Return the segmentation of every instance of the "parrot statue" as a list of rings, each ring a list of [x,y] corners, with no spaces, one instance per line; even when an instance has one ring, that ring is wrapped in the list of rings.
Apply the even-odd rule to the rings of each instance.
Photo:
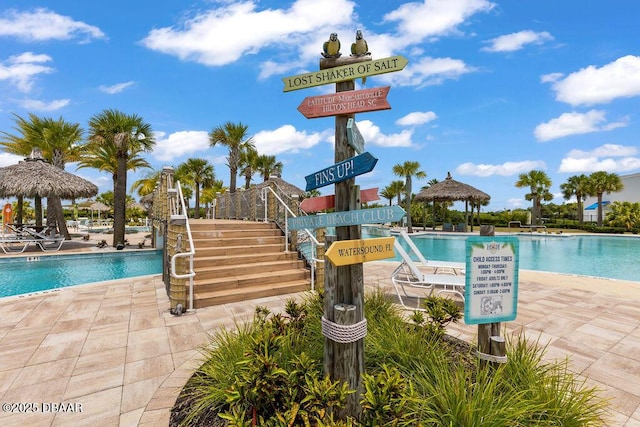
[[[340,42],[337,33],[331,33],[330,37],[328,41],[324,42],[322,56],[326,58],[338,58],[341,56],[340,49]]]
[[[370,54],[366,40],[363,37],[362,30],[357,30],[356,35],[356,40],[351,46],[351,56],[362,56]]]

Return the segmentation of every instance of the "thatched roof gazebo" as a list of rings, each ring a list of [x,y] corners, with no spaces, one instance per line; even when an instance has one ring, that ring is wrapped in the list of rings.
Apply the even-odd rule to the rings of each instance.
[[[475,203],[489,201],[490,197],[488,194],[470,185],[454,180],[448,171],[446,179],[431,186],[419,192],[415,197],[414,201],[432,201],[430,202],[445,201],[449,202],[458,201],[465,201],[465,219],[468,224],[468,202]],[[471,231],[473,231],[473,224],[471,224]],[[435,202],[434,207],[435,210]],[[435,221],[434,226],[435,229]]]

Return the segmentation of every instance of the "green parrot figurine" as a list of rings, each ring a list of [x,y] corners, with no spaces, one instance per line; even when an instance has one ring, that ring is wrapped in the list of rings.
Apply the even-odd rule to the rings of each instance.
[[[363,37],[362,31],[357,29],[356,36],[356,40],[351,46],[351,56],[360,56],[369,55],[368,46],[366,41]]]
[[[324,42],[322,56],[326,58],[338,58],[341,56],[340,49],[340,42],[337,33],[331,33],[330,37],[328,41]]]

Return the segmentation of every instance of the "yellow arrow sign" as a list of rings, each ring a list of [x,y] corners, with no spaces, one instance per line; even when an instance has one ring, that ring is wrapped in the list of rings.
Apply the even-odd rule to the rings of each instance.
[[[283,90],[285,92],[306,88],[344,81],[353,80],[363,77],[388,73],[402,70],[408,64],[408,60],[402,56],[394,56],[370,61],[360,62],[329,68],[315,72],[282,78],[285,86]]]
[[[336,266],[342,266],[356,264],[364,262],[391,258],[395,256],[394,247],[395,237],[383,237],[377,238],[354,240],[335,241],[325,253],[326,257]]]

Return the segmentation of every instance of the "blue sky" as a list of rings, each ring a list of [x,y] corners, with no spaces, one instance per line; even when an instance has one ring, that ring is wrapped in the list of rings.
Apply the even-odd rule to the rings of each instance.
[[[335,31],[347,56],[357,28],[362,30],[374,60],[400,54],[410,60],[404,71],[369,77],[362,88],[392,86],[387,98],[393,109],[359,114],[355,117],[367,151],[379,159],[374,171],[356,178],[361,188],[384,187],[397,178],[391,167],[407,160],[417,160],[428,177],[413,184],[417,190],[430,179],[443,180],[449,171],[455,179],[475,186],[491,195],[490,211],[530,206],[523,189],[514,188],[519,174],[542,168],[552,178],[556,204],[564,202],[558,188],[572,175],[604,170],[622,175],[639,172],[640,42],[637,27],[640,5],[636,0],[582,1],[521,0],[515,1],[463,0],[386,1],[312,0],[284,1],[138,1],[4,0],[0,6],[0,131],[13,132],[13,113],[26,118],[29,113],[77,123],[86,129],[89,118],[107,108],[140,115],[156,133],[157,146],[146,158],[154,167],[175,166],[190,157],[206,158],[214,165],[217,178],[229,182],[225,147],[209,148],[207,132],[228,121],[246,123],[260,154],[274,154],[284,165],[282,178],[304,189],[306,176],[333,164],[334,117],[307,119],[296,109],[305,97],[334,92],[334,84],[284,93],[283,77],[317,71],[323,42]],[[95,182],[103,192],[112,189],[111,176],[69,164],[66,169]],[[18,158],[0,153],[0,167],[16,163]],[[145,171],[128,175],[130,184]],[[322,194],[331,194],[333,187],[323,187]]]

